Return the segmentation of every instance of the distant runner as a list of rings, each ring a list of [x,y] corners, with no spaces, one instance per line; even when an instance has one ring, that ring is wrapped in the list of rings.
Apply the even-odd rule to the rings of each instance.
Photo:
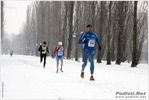
[[[54,54],[56,55],[56,64],[57,62],[56,69],[57,67],[56,73],[58,73],[59,69],[59,60],[61,60],[61,66],[60,71],[63,72],[62,67],[63,69],[63,63],[64,51],[64,47],[62,46],[62,42],[60,42],[59,41],[58,46],[56,46],[54,50]]]
[[[10,51],[10,56],[14,55],[13,54],[13,51]]]
[[[46,54],[49,53],[48,46],[47,47],[45,40],[41,46],[40,46],[38,50],[40,53],[40,63],[42,63],[44,57],[43,69],[44,67],[45,69],[46,61]]]

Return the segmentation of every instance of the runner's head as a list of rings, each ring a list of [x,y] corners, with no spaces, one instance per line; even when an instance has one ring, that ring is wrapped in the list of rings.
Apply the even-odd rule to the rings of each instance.
[[[44,40],[43,45],[46,45],[46,42]]]
[[[61,46],[62,46],[62,42],[58,42],[58,45]]]
[[[87,30],[88,32],[92,32],[93,28],[93,26],[89,24],[87,26]]]

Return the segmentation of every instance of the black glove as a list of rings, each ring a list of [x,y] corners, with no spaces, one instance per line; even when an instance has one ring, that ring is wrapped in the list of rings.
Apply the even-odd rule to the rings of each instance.
[[[100,44],[98,49],[101,50],[101,46]]]
[[[84,40],[83,43],[86,43],[86,40]]]

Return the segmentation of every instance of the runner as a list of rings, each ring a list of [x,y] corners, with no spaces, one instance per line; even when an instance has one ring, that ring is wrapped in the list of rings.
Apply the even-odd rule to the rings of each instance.
[[[56,69],[57,67],[56,73],[58,73],[59,69],[59,60],[61,60],[61,66],[60,71],[63,72],[62,67],[63,69],[63,63],[64,51],[64,47],[62,46],[62,42],[58,42],[58,46],[56,46],[54,50],[54,54],[56,55],[56,64],[57,62]]]
[[[40,53],[40,63],[42,63],[44,57],[43,69],[44,67],[45,69],[46,61],[46,56],[48,52],[49,54],[48,45],[47,47],[45,40],[41,46],[40,46],[38,50]]]
[[[101,49],[100,42],[96,34],[92,32],[93,28],[92,25],[87,25],[87,32],[84,32],[80,37],[78,41],[78,44],[84,44],[83,53],[82,51],[83,55],[83,61],[81,73],[81,78],[84,78],[84,70],[87,64],[87,60],[89,56],[90,64],[90,71],[91,75],[90,77],[90,81],[94,81],[93,72],[94,74],[94,62],[95,48],[95,42],[96,44],[96,41],[99,46],[99,50]]]

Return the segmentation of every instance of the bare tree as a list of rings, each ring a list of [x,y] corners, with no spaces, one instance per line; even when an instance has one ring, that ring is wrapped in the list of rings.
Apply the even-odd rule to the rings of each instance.
[[[77,43],[78,39],[79,27],[79,18],[81,17],[79,13],[80,13],[80,9],[79,11],[80,7],[80,3],[82,2],[78,1],[77,0],[76,4],[75,8],[76,6],[75,13],[76,11],[75,19],[76,17],[75,22],[75,30],[74,28],[75,32],[75,35],[76,33],[75,38],[75,49],[74,47],[75,51],[75,61],[78,61],[78,41]]]
[[[141,63],[140,62],[141,55],[143,47],[143,44],[146,39],[147,39],[148,33],[148,28],[147,30],[148,24],[147,25],[148,20],[147,16],[148,12],[147,14],[148,10],[147,6],[148,8],[148,4],[145,0],[144,2],[142,2],[140,9],[138,9],[139,14],[138,12],[137,25],[137,59],[136,57],[137,61],[137,64]]]
[[[134,1],[134,21],[133,34],[133,49],[132,58],[132,62],[131,67],[136,67],[137,65],[137,5],[138,1]]]
[[[117,57],[116,64],[120,65],[121,63],[121,54],[122,50],[121,49],[121,42],[123,31],[123,27],[122,22],[123,24],[123,18],[122,13],[124,5],[124,1],[119,1],[118,4],[118,35],[117,40],[118,38],[117,45]]]
[[[116,65],[127,60],[129,63],[132,59],[133,45],[132,39],[133,40],[133,23],[134,18],[132,16],[134,12],[132,8],[133,8],[133,1],[109,1],[111,2],[103,1],[36,1],[29,5],[26,12],[27,13],[26,22],[22,24],[22,28],[20,30],[20,35],[15,37],[20,37],[20,42],[19,47],[23,49],[20,53],[25,54],[29,54],[38,56],[38,52],[37,49],[42,41],[47,41],[49,48],[50,56],[54,57],[53,49],[54,49],[58,42],[58,41],[62,41],[65,48],[65,56],[69,59],[75,56],[75,60],[78,61],[78,59],[82,53],[82,46],[77,44],[78,38],[72,38],[73,33],[75,33],[79,36],[80,33],[86,31],[86,25],[91,23],[94,27],[94,30],[97,34],[100,40],[102,49],[100,51],[96,49],[98,53],[97,56],[97,61],[99,64],[103,60],[107,60],[107,64],[110,64],[111,62],[116,60]],[[137,52],[136,50],[137,55],[136,60],[138,65],[140,58],[142,49],[142,45],[147,38],[147,31],[148,33],[147,26],[148,28],[147,21],[147,8],[148,4],[144,1],[141,5],[140,9],[143,9],[138,11],[137,28],[137,41],[136,39],[137,47]]]
[[[1,1],[1,42],[3,38],[4,26],[4,3],[5,2]]]
[[[111,65],[111,49],[110,42],[111,38],[110,40],[111,27],[111,11],[112,1],[110,1],[109,6],[109,18],[108,25],[108,29],[107,42],[108,40],[107,45],[107,65]]]
[[[67,59],[70,59],[71,57],[72,44],[72,40],[73,28],[73,17],[74,5],[74,1],[70,1],[69,4],[70,2],[69,6],[69,10],[70,8],[69,13],[69,33],[68,42],[67,55]]]
[[[108,12],[106,8],[107,4],[107,2],[105,1],[101,1],[100,4],[100,10],[98,10],[99,12],[98,11],[99,15],[99,27],[98,25],[99,29],[98,27],[99,31],[98,29],[97,34],[99,37],[99,41],[100,39],[102,49],[100,51],[98,50],[97,58],[97,62],[100,63],[101,63],[101,61],[103,58],[105,52],[107,39],[106,40],[106,36],[108,24],[107,12]]]

